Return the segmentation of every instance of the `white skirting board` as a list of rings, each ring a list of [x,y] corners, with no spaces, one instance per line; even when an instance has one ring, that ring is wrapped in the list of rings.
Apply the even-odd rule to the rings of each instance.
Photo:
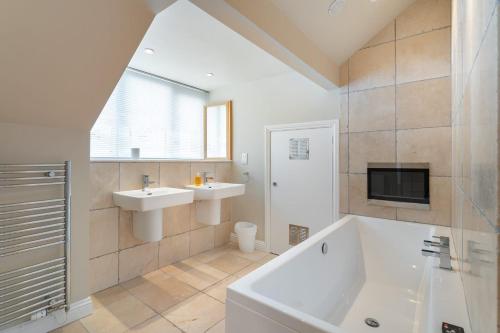
[[[260,240],[256,240],[256,250],[267,252],[268,252],[265,242]],[[237,244],[238,242],[238,237],[236,233],[232,232],[230,238],[230,242],[233,243]]]
[[[16,326],[10,327],[0,331],[0,333],[43,333],[48,332],[80,319],[91,314],[93,309],[91,298],[87,297],[70,305],[70,310],[67,312],[63,309],[55,311],[44,317],[37,320],[24,322]]]

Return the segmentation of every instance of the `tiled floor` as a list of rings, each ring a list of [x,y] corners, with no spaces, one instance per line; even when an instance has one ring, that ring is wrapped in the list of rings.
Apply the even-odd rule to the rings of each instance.
[[[122,332],[149,333],[195,333],[202,332],[215,333],[224,332],[226,287],[233,282],[272,259],[274,255],[258,251],[251,254],[242,253],[235,246],[230,245],[205,252],[185,260],[115,286],[92,295],[94,314],[52,332],[54,333],[118,333]]]

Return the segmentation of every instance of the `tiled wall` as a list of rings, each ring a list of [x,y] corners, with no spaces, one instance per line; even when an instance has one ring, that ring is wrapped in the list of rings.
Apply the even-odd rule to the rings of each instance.
[[[499,163],[498,140],[499,118],[499,25],[498,0],[453,0],[452,60],[452,95],[453,159],[452,163],[453,175],[453,208],[452,229],[459,258],[461,274],[473,333],[489,333],[498,331],[498,243],[499,223],[498,219]]]
[[[451,85],[450,80],[451,54],[451,0],[418,0],[377,34],[367,45],[352,56],[341,68],[341,81],[340,190],[340,212],[450,226],[451,218]],[[369,205],[367,201],[366,185],[367,179],[366,171],[368,162],[430,162],[430,187],[431,209],[427,211]]]
[[[151,187],[165,186],[181,187],[192,182],[196,173],[206,171],[218,181],[230,181],[232,163],[228,162],[160,162],[91,162],[90,167],[91,201],[90,208],[90,249],[89,253],[90,269],[90,288],[92,293],[154,270],[229,242],[233,224],[231,218],[231,202],[229,198],[222,201],[221,224],[214,226],[203,225],[196,222],[194,204],[172,207],[164,210],[163,238],[160,242],[144,243],[133,236],[132,229],[132,214],[115,206],[112,199],[112,191],[140,189],[142,185],[142,175],[147,174],[154,183]]]

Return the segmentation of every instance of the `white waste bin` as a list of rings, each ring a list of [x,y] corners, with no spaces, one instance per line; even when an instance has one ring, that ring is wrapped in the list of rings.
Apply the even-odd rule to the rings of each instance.
[[[235,225],[235,231],[238,237],[239,247],[242,252],[249,253],[253,252],[255,249],[255,240],[257,229],[257,225],[247,222],[237,222]]]

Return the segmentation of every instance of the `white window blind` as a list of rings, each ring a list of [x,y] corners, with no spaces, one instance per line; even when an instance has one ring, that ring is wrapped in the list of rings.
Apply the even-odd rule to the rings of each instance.
[[[131,70],[126,70],[118,83],[91,131],[91,158],[131,158],[131,148],[140,148],[141,158],[192,159],[204,159],[203,130],[203,110],[207,100],[207,93],[149,75]]]
[[[227,156],[226,147],[227,134],[226,119],[226,105],[218,105],[216,106],[211,106],[207,108],[207,123],[206,127],[207,131],[207,158],[224,158]]]

